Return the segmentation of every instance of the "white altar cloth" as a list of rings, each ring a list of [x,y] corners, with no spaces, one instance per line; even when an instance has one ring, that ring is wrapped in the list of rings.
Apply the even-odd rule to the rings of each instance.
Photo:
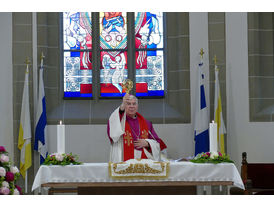
[[[169,174],[168,178],[159,180],[129,179],[113,179],[109,176],[109,172],[108,163],[85,163],[81,165],[55,166],[56,165],[50,166],[41,165],[35,177],[34,182],[32,187],[32,191],[36,189],[41,186],[41,184],[47,183],[86,182],[141,182],[184,181],[228,181],[232,181],[234,186],[244,189],[244,185],[237,169],[234,164],[230,163],[210,164],[203,164],[187,162],[170,162],[170,167]]]

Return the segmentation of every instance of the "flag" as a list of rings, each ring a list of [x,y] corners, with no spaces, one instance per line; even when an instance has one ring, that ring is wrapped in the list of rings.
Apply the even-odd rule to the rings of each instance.
[[[209,150],[209,125],[208,108],[206,102],[205,88],[204,85],[205,77],[203,69],[203,62],[200,62],[198,68],[198,75],[199,73],[198,80],[198,85],[196,93],[197,95],[195,111],[194,129],[195,143],[195,155],[196,155],[202,152],[208,152]]]
[[[214,109],[214,120],[217,124],[217,133],[218,149],[221,153],[225,153],[224,140],[224,135],[226,132],[226,130],[223,118],[222,111],[221,96],[220,91],[218,74],[219,72],[216,64],[215,67],[215,90]]]
[[[26,70],[25,74],[25,78],[23,91],[22,102],[21,113],[19,129],[18,142],[18,147],[20,151],[21,149],[20,164],[20,172],[24,179],[26,175],[26,171],[30,168],[32,164],[31,149],[31,126],[30,115],[29,94],[29,73],[28,64]]]
[[[34,149],[40,153],[40,163],[41,165],[44,161],[48,153],[47,148],[47,143],[45,133],[45,128],[47,123],[46,110],[46,106],[44,90],[43,75],[43,58],[41,61],[41,66],[39,70],[39,84],[38,93],[37,110],[36,115],[35,140]]]

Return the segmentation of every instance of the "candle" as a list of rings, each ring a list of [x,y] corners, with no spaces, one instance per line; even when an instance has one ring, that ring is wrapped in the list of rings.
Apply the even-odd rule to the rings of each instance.
[[[217,142],[217,122],[216,124],[213,120],[211,124],[210,122],[209,129],[209,138],[210,148],[210,152],[216,152],[218,151],[217,146],[218,145]]]
[[[58,126],[57,124],[57,153],[65,153],[65,125],[63,125],[61,119]]]

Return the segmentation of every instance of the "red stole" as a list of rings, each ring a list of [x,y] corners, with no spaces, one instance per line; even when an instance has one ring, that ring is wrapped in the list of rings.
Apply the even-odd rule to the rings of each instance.
[[[123,140],[124,156],[124,161],[128,160],[129,159],[134,159],[134,150],[133,139],[133,135],[129,124],[126,120],[125,125],[125,132],[123,136]],[[138,112],[136,113],[139,124],[140,129],[140,133],[141,133],[139,138],[142,139],[147,139],[148,137],[148,126],[146,121],[142,115],[141,116]],[[141,158],[143,159],[147,159],[147,158],[144,152],[144,149],[142,149],[142,153]],[[124,115],[126,115],[125,113]]]

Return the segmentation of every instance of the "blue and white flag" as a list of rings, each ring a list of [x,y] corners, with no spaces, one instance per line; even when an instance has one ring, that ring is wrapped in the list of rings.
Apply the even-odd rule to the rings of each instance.
[[[208,107],[206,102],[205,87],[204,85],[205,81],[205,77],[203,69],[204,65],[202,61],[198,67],[198,75],[199,73],[198,80],[198,84],[196,93],[197,95],[195,113],[194,127],[195,145],[195,155],[196,155],[202,152],[208,152],[209,150],[209,124]]]
[[[45,132],[45,128],[47,123],[46,110],[46,106],[44,89],[43,76],[43,58],[41,61],[41,66],[39,70],[39,88],[38,95],[37,110],[36,115],[35,140],[34,149],[38,151],[40,154],[40,163],[41,165],[44,161],[48,153],[47,146],[47,144]]]

